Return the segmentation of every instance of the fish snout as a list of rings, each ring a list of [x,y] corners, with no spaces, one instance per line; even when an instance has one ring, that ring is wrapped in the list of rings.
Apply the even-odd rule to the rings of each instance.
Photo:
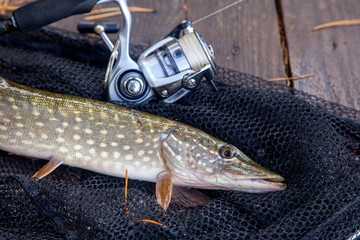
[[[259,193],[266,192],[279,191],[283,190],[287,187],[284,182],[283,184],[284,178],[278,174],[259,165],[252,160],[246,156],[238,156],[238,163],[227,167],[222,172],[226,177],[229,183],[229,187],[233,190],[241,191],[246,192],[255,192]]]

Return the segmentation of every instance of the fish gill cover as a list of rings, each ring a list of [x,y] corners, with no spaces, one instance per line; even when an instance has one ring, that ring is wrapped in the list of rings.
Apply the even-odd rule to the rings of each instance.
[[[125,180],[120,178],[111,177],[71,167],[61,166],[50,175],[40,181],[34,182],[30,180],[31,176],[43,166],[45,161],[27,159],[0,151],[0,239],[204,239],[344,239],[356,235],[360,229],[360,122],[360,112],[331,103],[295,90],[291,92],[284,86],[268,82],[254,76],[219,67],[218,82],[220,91],[215,93],[209,85],[197,90],[175,104],[165,104],[133,105],[129,107],[153,113],[192,125],[236,146],[261,165],[283,176],[288,186],[285,191],[263,194],[253,194],[230,191],[201,191],[213,199],[205,206],[186,208],[172,202],[166,214],[155,200],[155,183],[129,180],[127,205],[124,204]],[[54,92],[70,94],[104,101],[102,83],[109,54],[105,46],[88,37],[47,29],[24,34],[12,34],[0,37],[0,75],[12,81],[28,86]],[[139,46],[132,46],[131,54],[136,57],[144,50]],[[150,219],[164,224],[159,226],[149,222],[137,222],[138,219]]]

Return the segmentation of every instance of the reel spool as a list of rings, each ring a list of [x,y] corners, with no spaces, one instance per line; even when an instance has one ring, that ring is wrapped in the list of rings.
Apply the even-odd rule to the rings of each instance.
[[[157,97],[165,102],[170,103],[176,101],[198,86],[204,76],[210,81],[216,73],[216,69],[213,59],[214,55],[211,46],[208,46],[204,40],[193,29],[189,21],[184,21],[171,32],[170,36],[157,43],[145,51],[140,57],[138,61],[140,67],[146,79]],[[184,34],[179,38],[175,37]]]
[[[213,57],[214,57],[212,49],[210,50],[211,46],[206,45],[205,41],[196,33],[194,32],[188,34],[184,36],[178,40],[179,44],[183,50],[184,53],[187,58],[190,65],[192,69],[196,71],[199,70],[209,63],[213,65],[212,66],[215,70],[215,67],[213,61]]]

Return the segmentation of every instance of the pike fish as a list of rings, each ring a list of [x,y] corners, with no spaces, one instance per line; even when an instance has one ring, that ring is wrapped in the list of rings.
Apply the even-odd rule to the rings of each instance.
[[[129,178],[156,183],[156,200],[166,210],[172,198],[185,206],[192,206],[205,204],[209,198],[194,189],[219,189],[257,193],[284,190],[286,187],[281,176],[258,165],[237,148],[202,131],[185,124],[158,116],[98,101],[72,96],[52,93],[30,88],[11,82],[0,77],[0,149],[10,153],[34,158],[50,160],[49,162],[32,177],[36,180],[41,179],[63,164],[104,174],[124,178],[127,169]]]

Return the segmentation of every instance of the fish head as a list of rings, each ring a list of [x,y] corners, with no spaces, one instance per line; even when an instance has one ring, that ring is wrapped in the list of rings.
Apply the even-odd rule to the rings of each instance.
[[[176,129],[164,139],[161,146],[163,158],[167,167],[171,172],[175,181],[177,184],[190,187],[208,189],[217,189],[232,190],[246,192],[257,193],[285,190],[286,184],[282,183],[284,180],[281,176],[257,164],[236,147],[218,139],[204,132],[194,129]]]

